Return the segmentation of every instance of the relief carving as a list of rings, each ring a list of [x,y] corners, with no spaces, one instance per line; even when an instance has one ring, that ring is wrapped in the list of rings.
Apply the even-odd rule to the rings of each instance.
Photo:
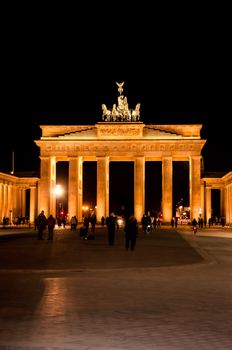
[[[118,126],[117,128],[108,126],[109,127],[100,128],[99,131],[99,135],[102,136],[139,136],[140,134],[140,129],[133,127],[123,126],[125,127]]]
[[[64,146],[57,144],[55,146],[55,151],[64,151]]]
[[[75,151],[79,152],[80,150],[80,146],[79,145],[75,145],[74,147],[74,151]]]

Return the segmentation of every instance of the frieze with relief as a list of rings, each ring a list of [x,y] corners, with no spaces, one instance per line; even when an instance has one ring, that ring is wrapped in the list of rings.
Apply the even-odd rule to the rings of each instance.
[[[138,138],[141,134],[141,132],[140,128],[126,125],[120,126],[118,124],[116,128],[114,124],[114,126],[101,126],[98,130],[98,136],[102,137],[103,136],[109,136],[107,137],[118,136],[124,137],[131,136],[138,136]]]
[[[105,141],[89,143],[68,144],[58,144],[50,143],[46,142],[41,148],[41,154],[46,155],[65,155],[69,154],[76,155],[82,155],[82,154],[91,156],[91,155],[95,156],[97,153],[101,152],[109,154],[114,154],[118,153],[118,155],[127,153],[128,152],[134,154],[138,152],[148,153],[146,154],[157,152],[182,152],[195,152],[199,153],[204,145],[204,140],[199,140],[194,142],[180,142],[182,143],[174,142],[171,143],[167,142],[135,142],[131,143],[130,141]]]

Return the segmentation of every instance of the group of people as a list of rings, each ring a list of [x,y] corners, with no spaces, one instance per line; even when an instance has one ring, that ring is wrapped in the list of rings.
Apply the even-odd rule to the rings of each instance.
[[[95,238],[95,230],[96,222],[97,222],[95,213],[93,213],[93,214],[89,216],[85,216],[83,220],[83,224],[80,228],[80,238],[83,239],[94,240]],[[89,226],[91,223],[91,230],[89,233]]]
[[[143,229],[143,232],[146,232],[147,226],[150,225],[153,230],[153,227],[156,231],[156,228],[160,228],[161,226],[161,221],[159,217],[157,218],[156,218],[153,216],[148,215],[144,214],[143,215],[141,221]]]
[[[56,225],[56,220],[53,216],[52,213],[47,219],[44,213],[44,210],[42,210],[40,214],[38,216],[35,223],[35,228],[39,229],[38,230],[38,237],[37,235],[38,240],[43,240],[43,233],[46,228],[48,228],[48,240],[53,240],[54,231],[55,223]]]
[[[38,234],[37,239],[39,240],[43,240],[43,234],[47,227],[48,229],[48,240],[53,240],[54,230],[55,225],[56,221],[52,214],[47,218],[46,217],[43,209],[36,219],[35,226],[38,230]],[[138,234],[138,226],[137,219],[133,216],[135,215],[131,215],[126,218],[125,226],[124,231],[125,229],[125,246],[126,250],[130,250],[132,251],[135,249],[136,241]],[[87,237],[89,227],[90,222],[91,224],[91,233],[89,236],[94,238],[95,227],[96,221],[96,216],[92,215],[91,217],[85,217],[83,223],[82,227],[80,227],[80,238],[85,239],[91,239]],[[108,241],[109,245],[114,245],[115,239],[115,233],[117,225],[116,217],[113,212],[105,220],[108,230]],[[71,226],[71,230],[76,230],[78,222],[76,216],[73,216],[70,221]]]
[[[137,219],[133,216],[135,215],[130,215],[130,216],[126,218],[125,229],[124,227],[125,233],[125,246],[126,250],[131,250],[132,252],[135,248],[137,238],[138,234],[138,226]],[[108,242],[110,246],[114,245],[115,237],[115,235],[117,224],[116,220],[117,218],[113,212],[106,219],[106,223],[108,230]]]

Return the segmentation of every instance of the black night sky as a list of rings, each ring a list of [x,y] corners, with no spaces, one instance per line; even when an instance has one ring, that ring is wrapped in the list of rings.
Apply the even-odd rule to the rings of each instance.
[[[12,165],[12,151],[15,151],[15,173],[27,171],[39,171],[39,151],[33,140],[37,139],[41,136],[39,124],[94,124],[101,120],[101,104],[105,103],[109,107],[116,102],[118,94],[116,82],[125,81],[124,93],[127,97],[131,109],[137,102],[141,102],[141,120],[146,124],[167,123],[202,124],[202,138],[208,140],[203,150],[205,172],[226,172],[232,170],[231,142],[231,130],[228,125],[231,114],[231,106],[229,92],[231,70],[229,65],[230,57],[229,48],[226,44],[226,24],[211,23],[207,11],[202,8],[181,8],[155,9],[133,7],[129,10],[113,8],[108,10],[100,5],[96,12],[91,9],[74,10],[57,6],[51,9],[47,7],[32,7],[23,8],[21,4],[19,8],[6,9],[4,14],[5,22],[1,47],[1,110],[0,172],[10,172]]]

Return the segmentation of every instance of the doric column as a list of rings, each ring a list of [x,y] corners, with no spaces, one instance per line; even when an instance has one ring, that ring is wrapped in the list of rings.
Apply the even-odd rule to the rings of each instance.
[[[31,187],[30,190],[30,212],[29,217],[30,223],[34,223],[35,218],[36,214],[36,187]]]
[[[106,217],[109,216],[109,157],[98,157],[97,160],[97,221],[100,221],[102,216]]]
[[[79,222],[82,221],[82,213],[83,191],[83,161],[82,157],[78,157],[76,158],[70,158],[69,161],[69,187],[68,206],[69,216],[70,218],[75,215],[76,215]]]
[[[18,190],[16,185],[13,185],[13,190],[12,188],[13,194],[13,199],[12,206],[13,214],[13,218],[17,217],[18,215]]]
[[[18,188],[17,197],[18,208],[18,212],[17,215],[20,216],[22,216],[22,190],[19,186]]]
[[[50,211],[51,212],[47,213],[47,216],[51,214],[54,216],[52,217],[56,217],[56,195],[55,191],[56,187],[56,157],[51,157],[50,160]]]
[[[145,158],[143,157],[136,157],[134,161],[134,215],[139,222],[140,222],[144,213],[145,209]]]
[[[7,214],[8,212],[7,216],[11,218],[9,219],[12,219],[12,186],[10,183],[8,186],[8,203]]]
[[[225,217],[225,190],[226,189],[222,188],[220,190],[220,215],[221,219],[223,217]]]
[[[25,217],[26,213],[26,190],[24,187],[22,190],[22,216]]]
[[[189,168],[190,172],[189,176],[190,182],[190,187],[189,185],[190,193],[190,207],[191,219],[196,218],[194,219],[198,220],[200,208],[201,208],[201,194],[200,185],[201,165],[201,156],[195,156],[191,157],[189,162],[190,164]]]
[[[4,216],[3,213],[3,185],[4,184],[0,183],[0,224],[2,223],[3,217]]]
[[[201,214],[202,214],[201,216],[204,221],[205,218],[205,203],[204,205],[205,201],[205,187],[204,183],[201,183]]]
[[[55,194],[56,178],[56,158],[54,157],[41,157],[41,162],[40,191],[40,198],[39,211],[44,210],[46,216],[49,216],[51,213],[54,217],[56,214],[56,198]]]
[[[232,200],[231,202],[232,194],[232,184],[228,184],[227,186],[226,184],[225,195],[225,209],[226,223],[227,225],[231,225],[232,223]]]
[[[172,208],[172,192],[173,174],[172,157],[163,157],[162,162],[162,203],[163,221],[165,222],[169,222],[170,224],[173,215]]]
[[[14,223],[13,222],[13,188],[11,184],[8,187],[8,210],[7,210],[9,214],[8,215],[8,216],[10,220],[10,224]]]
[[[78,181],[78,185],[77,202],[77,217],[78,221],[82,221],[82,214],[83,196],[83,159],[81,155],[79,158],[78,156],[78,167],[77,171]]]
[[[8,184],[4,184],[3,187],[3,193],[4,191],[3,196],[3,216],[7,217],[8,216],[7,212],[8,204]]]

